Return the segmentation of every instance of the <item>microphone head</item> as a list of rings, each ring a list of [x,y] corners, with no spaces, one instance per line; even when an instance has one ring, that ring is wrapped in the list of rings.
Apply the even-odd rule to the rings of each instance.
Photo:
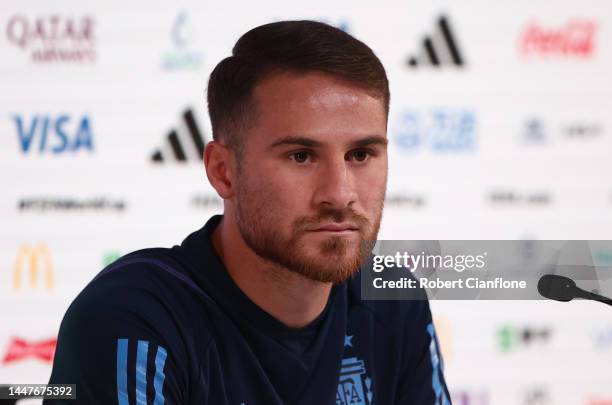
[[[544,297],[559,301],[567,302],[576,297],[577,288],[575,282],[571,279],[567,277],[553,274],[548,274],[541,277],[538,283],[538,292]]]

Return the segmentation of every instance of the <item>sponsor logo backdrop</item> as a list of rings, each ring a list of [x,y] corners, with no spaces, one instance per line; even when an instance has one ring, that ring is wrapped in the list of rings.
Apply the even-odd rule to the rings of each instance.
[[[185,1],[179,5],[155,1],[87,3],[67,0],[55,2],[4,2],[0,7],[0,181],[2,187],[0,207],[0,383],[47,382],[61,316],[76,294],[106,265],[125,253],[144,247],[172,246],[223,208],[221,202],[207,182],[200,153],[212,134],[205,108],[205,83],[214,65],[228,54],[239,35],[256,25],[280,19],[316,19],[337,26],[369,44],[385,64],[391,82],[392,102],[388,131],[390,162],[389,190],[380,239],[612,239],[612,19],[612,4],[603,0],[494,3],[478,0],[465,2],[383,1],[378,3],[355,1],[280,3],[269,0],[233,3]],[[459,404],[612,404],[612,311],[597,303],[511,302],[432,302],[453,400]],[[597,260],[612,263],[612,252],[601,252]]]

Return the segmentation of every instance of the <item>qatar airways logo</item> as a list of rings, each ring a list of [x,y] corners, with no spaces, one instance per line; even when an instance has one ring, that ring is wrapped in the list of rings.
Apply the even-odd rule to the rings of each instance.
[[[18,14],[9,18],[6,28],[6,35],[10,44],[29,54],[33,63],[85,63],[90,64],[96,61],[96,52],[94,30],[94,18],[90,15],[84,15],[76,18],[57,15],[49,15],[30,18],[24,15]]]
[[[521,56],[528,57],[536,56],[545,57],[554,57],[589,58],[593,56],[596,50],[595,37],[598,27],[595,21],[588,19],[581,19],[575,18],[560,26],[547,26],[534,21],[528,23],[521,33],[518,46]]]

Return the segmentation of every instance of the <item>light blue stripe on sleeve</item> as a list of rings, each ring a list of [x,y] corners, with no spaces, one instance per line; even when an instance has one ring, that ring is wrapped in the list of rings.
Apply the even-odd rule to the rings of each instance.
[[[118,405],[129,405],[129,400],[127,390],[127,361],[128,343],[128,339],[117,339],[117,360],[116,364],[117,382],[117,391]]]
[[[163,387],[165,378],[164,369],[167,354],[166,350],[162,347],[158,345],[158,348],[155,360],[155,371],[154,384],[155,394],[154,405],[164,405],[165,401],[163,394]]]
[[[137,348],[136,380],[136,405],[147,405],[146,386],[147,384],[146,378],[147,372],[148,341],[139,340]]]
[[[448,405],[450,404],[440,378],[441,370],[441,358],[439,352],[435,330],[433,324],[431,322],[427,326],[427,331],[430,336],[430,354],[432,366],[432,386],[435,396],[435,405]]]

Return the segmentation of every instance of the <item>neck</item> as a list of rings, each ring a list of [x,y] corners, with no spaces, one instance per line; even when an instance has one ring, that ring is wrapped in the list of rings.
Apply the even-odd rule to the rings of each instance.
[[[232,279],[242,291],[257,305],[272,316],[287,326],[293,328],[300,328],[306,326],[320,315],[325,307],[332,287],[331,283],[324,283],[308,279],[288,269],[266,260],[257,255],[245,242],[237,226],[234,218],[228,216],[227,212],[213,233],[212,238],[213,244]]]

